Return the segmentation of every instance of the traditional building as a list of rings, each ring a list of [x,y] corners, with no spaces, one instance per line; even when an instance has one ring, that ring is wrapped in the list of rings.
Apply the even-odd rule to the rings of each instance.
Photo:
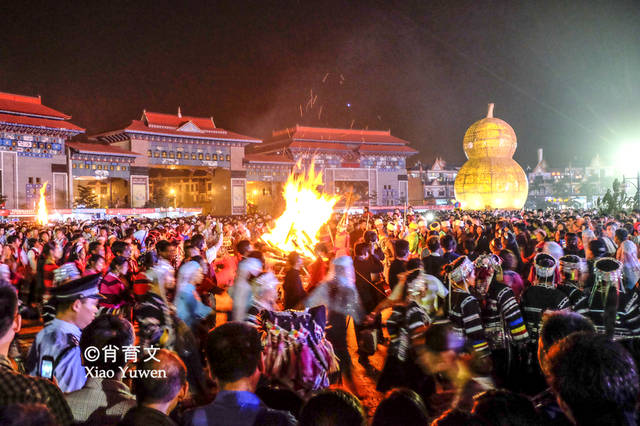
[[[273,132],[272,137],[263,143],[252,145],[249,151],[253,154],[269,154],[287,158],[307,168],[313,160],[315,168],[323,172],[324,190],[332,195],[353,191],[358,197],[357,205],[396,205],[407,201],[408,193],[406,159],[418,151],[408,146],[408,142],[392,135],[387,131],[323,128],[297,126]]]
[[[70,202],[69,191],[70,183],[65,144],[68,139],[85,131],[68,120],[72,117],[42,104],[41,98],[0,92],[0,189],[6,200],[5,205],[9,208],[33,208],[39,194],[39,188],[47,182],[46,192],[49,204],[57,208],[67,208]]]
[[[409,180],[409,191],[410,195],[409,202],[413,205],[450,205],[455,198],[454,183],[459,167],[450,167],[441,157],[436,157],[435,161],[430,167],[426,167],[420,162],[416,163],[408,172]]]
[[[176,115],[143,111],[141,120],[133,120],[127,127],[95,135],[98,140],[117,146],[126,151],[143,154],[136,157],[130,169],[131,207],[141,207],[146,204],[157,204],[168,198],[175,204],[184,207],[201,207],[215,215],[244,214],[246,210],[246,172],[243,161],[245,147],[261,140],[216,127],[213,118],[184,116],[179,109]]]
[[[536,166],[528,173],[529,189],[529,195],[526,207],[532,208],[563,207],[561,206],[588,208],[595,207],[597,198],[602,197],[611,186],[615,178],[622,180],[621,171],[616,167],[603,165],[597,154],[589,164],[578,164],[574,161],[563,167],[555,168],[550,167],[544,158],[542,149],[538,149],[538,160]],[[635,188],[626,187],[627,194],[635,193]]]
[[[250,208],[255,208],[256,211],[267,212],[274,216],[278,216],[284,209],[283,197],[282,196],[284,185],[292,171],[295,163],[292,159],[284,155],[258,154],[245,154],[244,163],[246,169],[247,189],[247,201]]]
[[[98,208],[114,208],[127,207],[132,204],[131,198],[133,181],[131,177],[131,169],[136,157],[140,156],[140,154],[125,150],[120,147],[103,143],[71,141],[67,143],[69,160],[71,167],[73,179],[72,193],[76,195],[73,206],[83,205],[83,200],[78,199],[79,187],[86,186],[95,193],[98,201]],[[135,193],[140,196],[140,200],[133,200],[133,204],[144,205],[148,196],[147,192]]]

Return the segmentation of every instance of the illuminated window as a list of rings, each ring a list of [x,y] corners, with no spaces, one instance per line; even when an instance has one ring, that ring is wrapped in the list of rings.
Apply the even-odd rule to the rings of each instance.
[[[115,166],[113,165],[112,166],[111,164],[110,169],[112,172],[115,168]]]
[[[198,156],[198,160],[203,160],[204,158],[203,154],[201,153],[199,153]]]
[[[166,151],[162,151],[162,158],[167,158],[167,154]]]
[[[148,157],[152,157],[152,150],[148,150],[147,155],[148,153]]]
[[[77,166],[76,163],[73,163],[72,165],[72,169],[73,167],[74,169],[78,167]]]
[[[84,168],[84,163],[79,163],[79,168],[82,169]]]
[[[94,170],[96,169],[96,164],[92,164],[91,169]]]
[[[97,165],[97,169],[100,170],[102,170],[102,165]]]
[[[205,156],[205,158],[208,162],[211,158],[211,157],[209,153],[208,152]]]
[[[121,170],[124,171],[128,170],[127,169],[127,167],[125,166],[121,166]]]
[[[217,159],[217,154],[213,154],[212,156],[212,160],[215,161],[217,161],[218,157]]]
[[[191,159],[194,160],[198,159],[197,158],[196,154],[194,153],[191,154]]]
[[[154,153],[154,157],[157,158],[159,158],[159,151],[155,151]]]
[[[227,154],[226,157],[226,161],[230,161],[231,159],[231,158],[230,154]]]
[[[182,158],[182,154],[181,152],[177,152],[176,156],[177,156],[178,159],[181,159]]]
[[[174,159],[175,155],[176,154],[172,151],[169,152],[169,157],[170,159]]]

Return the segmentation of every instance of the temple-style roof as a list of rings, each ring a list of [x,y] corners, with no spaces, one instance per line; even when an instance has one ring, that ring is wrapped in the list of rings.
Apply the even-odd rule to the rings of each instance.
[[[407,155],[412,155],[418,151],[407,146],[408,142],[390,134],[390,131],[349,129],[321,128],[296,125],[295,127],[274,131],[271,137],[263,143],[251,146],[252,152],[268,153],[285,150],[298,151],[306,150],[315,151],[339,151],[353,153],[371,154],[376,153]]]
[[[4,113],[24,115],[39,117],[44,117],[52,119],[67,120],[72,117],[59,111],[58,111],[44,105],[42,105],[40,96],[36,97],[27,96],[8,93],[0,92],[0,112]]]
[[[302,141],[306,140],[311,141],[320,141],[346,143],[371,143],[394,144],[406,145],[409,142],[391,135],[389,130],[370,130],[350,129],[328,128],[311,127],[297,125],[294,127],[273,132],[269,141],[283,139],[283,135],[290,139]]]
[[[30,127],[45,130],[62,131],[77,134],[85,131],[84,129],[74,124],[67,121],[71,116],[41,104],[41,97],[33,97],[8,93],[0,92],[0,125],[5,128],[13,126],[17,129]]]
[[[73,150],[82,153],[86,153],[103,155],[124,156],[133,157],[143,155],[141,154],[126,150],[114,145],[107,144],[96,142],[67,142],[67,146]]]
[[[446,162],[440,157],[436,157],[436,158],[431,168],[431,170],[436,171],[442,171],[446,169]]]
[[[179,108],[177,115],[144,111],[140,120],[134,120],[127,126],[121,129],[109,131],[94,136],[99,139],[110,142],[115,142],[129,138],[131,134],[150,134],[197,139],[230,141],[235,142],[256,143],[261,142],[261,140],[216,127],[212,117],[207,118],[203,117],[183,116]]]

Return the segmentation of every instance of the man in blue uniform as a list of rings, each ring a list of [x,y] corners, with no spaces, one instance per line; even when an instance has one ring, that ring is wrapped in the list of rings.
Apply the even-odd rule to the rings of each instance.
[[[92,322],[98,310],[98,300],[102,298],[99,293],[98,286],[100,276],[96,274],[80,278],[55,288],[52,293],[56,300],[56,318],[38,333],[28,355],[26,366],[27,371],[30,375],[51,378],[55,378],[60,389],[66,393],[75,391],[83,387],[86,381],[86,373],[81,361],[81,352],[78,345],[81,335],[81,330]]]

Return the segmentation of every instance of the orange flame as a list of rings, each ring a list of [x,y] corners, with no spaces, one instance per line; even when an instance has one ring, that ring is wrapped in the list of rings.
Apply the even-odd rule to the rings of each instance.
[[[37,206],[37,215],[36,222],[41,225],[45,225],[48,224],[48,213],[46,205],[45,194],[47,183],[48,182],[44,182],[44,183],[40,189],[40,197]]]
[[[317,235],[320,229],[330,218],[333,212],[333,208],[340,196],[330,196],[317,191],[317,187],[322,185],[322,172],[315,173],[312,159],[311,165],[307,173],[297,175],[292,172],[285,183],[283,194],[286,204],[285,212],[276,220],[276,224],[270,233],[263,234],[262,239],[273,247],[285,252],[296,251],[307,257],[314,257],[313,249],[318,240]],[[300,169],[301,165],[299,161],[295,168]]]

